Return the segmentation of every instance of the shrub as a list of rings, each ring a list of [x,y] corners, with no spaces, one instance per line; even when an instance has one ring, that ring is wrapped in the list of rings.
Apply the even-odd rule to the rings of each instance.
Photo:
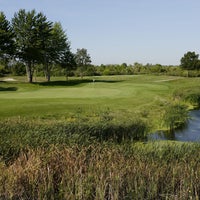
[[[163,117],[164,124],[168,127],[170,131],[172,131],[176,128],[179,128],[186,124],[187,121],[189,116],[188,115],[188,111],[186,106],[178,104],[171,104],[166,107]]]
[[[199,107],[200,105],[200,88],[198,85],[197,87],[189,88],[183,88],[182,90],[178,90],[174,91],[173,96],[176,100],[177,99],[187,102],[191,104],[195,107]]]

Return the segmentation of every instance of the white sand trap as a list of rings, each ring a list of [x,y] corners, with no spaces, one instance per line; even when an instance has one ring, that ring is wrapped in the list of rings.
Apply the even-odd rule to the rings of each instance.
[[[15,79],[11,78],[4,78],[3,81],[17,81]]]

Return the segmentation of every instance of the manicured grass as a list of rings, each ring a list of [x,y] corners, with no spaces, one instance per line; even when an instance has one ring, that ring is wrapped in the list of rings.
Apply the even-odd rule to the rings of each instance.
[[[22,81],[26,77],[14,77],[15,82],[0,82],[0,118],[17,117],[53,117],[69,117],[81,110],[80,115],[85,115],[87,112],[89,115],[109,109],[110,113],[117,118],[130,118],[138,113],[142,114],[143,117],[148,117],[156,121],[159,118],[164,106],[172,99],[172,93],[178,89],[180,90],[185,87],[196,87],[200,82],[200,78],[186,78],[163,76],[133,75],[135,76],[121,76],[95,77],[95,83],[92,78],[87,77],[82,80],[78,78],[72,78],[68,81],[65,81],[65,78],[53,78],[51,83],[41,82],[37,82],[30,84]],[[36,79],[42,81],[43,80],[40,78]]]

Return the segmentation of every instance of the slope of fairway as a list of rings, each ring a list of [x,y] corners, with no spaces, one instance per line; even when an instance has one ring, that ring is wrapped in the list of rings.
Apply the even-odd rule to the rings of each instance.
[[[78,99],[91,98],[118,98],[135,96],[140,95],[143,93],[151,93],[154,91],[158,91],[167,90],[167,87],[163,85],[151,84],[136,84],[132,83],[126,84],[122,83],[118,84],[117,83],[110,85],[105,83],[101,84],[96,83],[92,85],[90,84],[85,85],[82,87],[58,87],[54,88],[44,87],[40,87],[40,88],[28,91],[23,91],[23,89],[19,89],[18,91],[14,92],[4,92],[0,94],[1,99],[35,99],[56,98],[74,98]]]
[[[114,112],[134,112],[138,110],[145,109],[152,110],[158,102],[167,101],[171,96],[173,90],[188,84],[196,84],[200,79],[192,79],[161,76],[143,76],[123,76],[101,77],[95,77],[95,82],[91,79],[85,79],[74,84],[72,79],[68,82],[54,82],[48,85],[40,83],[31,84],[20,82],[0,82],[0,117],[23,116],[32,116],[61,115],[67,115],[71,113],[76,113],[78,108],[89,111],[92,111],[109,108]]]

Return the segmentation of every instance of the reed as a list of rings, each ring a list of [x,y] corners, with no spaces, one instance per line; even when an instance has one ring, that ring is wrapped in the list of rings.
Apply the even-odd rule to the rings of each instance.
[[[170,105],[166,106],[165,111],[163,115],[163,122],[167,127],[169,131],[174,131],[175,128],[180,128],[184,126],[187,122],[188,118],[189,120],[188,110],[186,106],[179,103],[174,103],[172,104],[168,104]]]
[[[200,193],[200,163],[198,162],[200,158],[199,148],[199,144],[170,143],[154,142],[149,144],[140,143],[136,143],[132,145],[115,145],[108,143],[101,144],[99,143],[87,146],[71,145],[73,146],[59,145],[52,145],[47,149],[42,147],[35,149],[27,148],[26,151],[21,151],[17,159],[7,167],[2,159],[0,163],[0,195],[1,199],[75,199],[89,199],[93,200],[106,199],[114,200],[121,199],[181,199],[185,200],[190,199],[199,199]]]
[[[0,121],[0,156],[4,159],[6,163],[12,162],[19,154],[24,148],[29,147],[34,148],[43,147],[48,148],[52,144],[66,144],[70,145],[75,143],[81,145],[90,144],[94,141],[103,142],[109,141],[117,143],[131,142],[135,140],[145,140],[148,128],[147,124],[143,120],[137,119],[133,119],[120,122],[114,121],[107,121],[101,116],[95,121],[85,120],[85,118],[74,118],[73,121],[61,120],[53,120],[43,119],[41,122],[39,119],[13,118],[6,119]]]

